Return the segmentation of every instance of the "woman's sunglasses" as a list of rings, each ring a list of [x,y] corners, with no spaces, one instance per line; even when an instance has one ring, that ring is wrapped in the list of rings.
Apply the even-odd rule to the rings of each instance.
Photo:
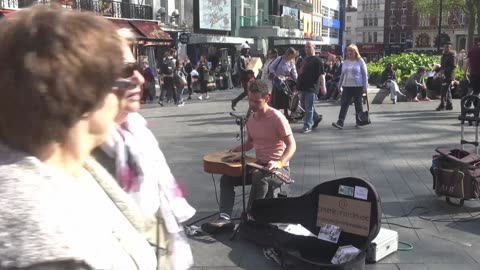
[[[133,76],[135,71],[141,72],[142,68],[141,67],[138,63],[134,62],[127,62],[129,63],[125,63],[123,68],[122,68],[120,77],[123,78],[129,78]]]

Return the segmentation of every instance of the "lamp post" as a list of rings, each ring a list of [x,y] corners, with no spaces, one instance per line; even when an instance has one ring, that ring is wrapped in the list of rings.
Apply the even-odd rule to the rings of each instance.
[[[441,52],[441,30],[442,26],[443,8],[443,0],[440,0],[439,15],[438,29],[437,44],[437,50],[440,55]]]

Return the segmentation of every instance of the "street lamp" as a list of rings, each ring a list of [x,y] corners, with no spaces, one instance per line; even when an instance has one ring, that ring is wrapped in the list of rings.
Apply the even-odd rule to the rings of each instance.
[[[439,54],[441,53],[440,48],[441,50],[441,32],[442,22],[443,4],[443,0],[440,0],[439,18],[438,27],[437,45],[437,49]]]

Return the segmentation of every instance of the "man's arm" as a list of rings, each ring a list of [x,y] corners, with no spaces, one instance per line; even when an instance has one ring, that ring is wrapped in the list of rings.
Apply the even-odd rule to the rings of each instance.
[[[325,95],[326,93],[326,88],[325,75],[323,74],[321,74],[319,78],[320,84],[320,91],[321,95]]]
[[[286,145],[286,148],[281,158],[277,161],[270,161],[267,166],[267,168],[271,170],[274,169],[278,168],[282,168],[284,164],[288,163],[293,156],[296,151],[296,142],[292,134],[289,135],[284,137],[282,140]]]

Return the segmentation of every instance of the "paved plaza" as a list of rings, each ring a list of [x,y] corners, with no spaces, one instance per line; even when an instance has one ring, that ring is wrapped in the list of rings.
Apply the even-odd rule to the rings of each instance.
[[[480,219],[475,218],[480,215],[480,202],[468,200],[463,207],[455,207],[446,204],[444,199],[436,196],[432,189],[432,179],[429,170],[434,149],[439,146],[459,146],[460,133],[458,100],[455,100],[453,111],[435,112],[438,101],[413,103],[401,102],[395,105],[388,103],[371,105],[372,125],[360,128],[354,128],[353,105],[349,111],[344,130],[335,129],[330,125],[338,117],[339,105],[330,103],[317,103],[316,108],[324,117],[317,129],[308,134],[301,134],[301,123],[292,125],[298,149],[291,162],[292,177],[296,182],[291,185],[290,196],[298,196],[325,181],[346,176],[362,177],[372,182],[381,196],[383,212],[382,226],[398,231],[400,240],[410,243],[415,247],[410,251],[399,251],[374,264],[367,265],[368,270],[386,270],[394,269],[409,270],[467,270],[480,269]],[[203,171],[202,157],[206,154],[226,150],[240,143],[236,138],[239,128],[230,114],[230,99],[240,93],[239,89],[213,92],[208,100],[190,100],[182,107],[166,106],[161,108],[156,104],[147,104],[141,112],[147,118],[150,127],[157,137],[175,176],[185,184],[189,201],[198,211],[194,219],[199,219],[215,212],[218,208],[212,176]],[[190,239],[195,259],[195,269],[281,269],[272,262],[264,258],[261,248],[239,238],[229,242],[229,235],[195,237]],[[248,103],[245,99],[239,103],[237,113],[245,112]],[[239,216],[241,203],[240,188],[238,188],[237,211]],[[220,175],[214,175],[215,182],[218,190]],[[467,134],[473,136],[475,128],[467,128]],[[386,222],[402,225],[409,228],[400,227]]]

